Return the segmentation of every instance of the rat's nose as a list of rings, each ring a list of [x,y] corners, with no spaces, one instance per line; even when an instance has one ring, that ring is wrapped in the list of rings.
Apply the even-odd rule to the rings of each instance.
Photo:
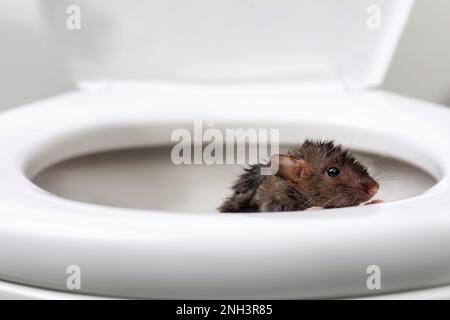
[[[367,186],[366,191],[367,194],[372,197],[373,196],[378,192],[379,188],[378,186]]]

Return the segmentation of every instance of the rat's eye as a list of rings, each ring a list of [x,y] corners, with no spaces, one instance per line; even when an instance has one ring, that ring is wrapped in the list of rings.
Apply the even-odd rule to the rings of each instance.
[[[334,167],[330,167],[327,171],[328,176],[333,177],[335,177],[339,175],[340,174],[340,170],[338,168]]]

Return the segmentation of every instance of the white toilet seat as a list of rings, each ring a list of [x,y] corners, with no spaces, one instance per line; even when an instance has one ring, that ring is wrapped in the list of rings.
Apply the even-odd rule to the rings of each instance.
[[[172,87],[163,85],[144,90],[89,91],[81,90],[4,113],[0,117],[0,139],[3,150],[0,166],[0,243],[8,245],[0,245],[0,280],[66,291],[67,265],[79,265],[82,271],[81,293],[106,296],[164,298],[297,298],[361,296],[450,284],[450,256],[447,251],[450,240],[449,191],[450,148],[445,147],[450,139],[450,111],[431,104],[376,91],[361,93],[300,93],[289,88],[271,91],[257,89],[228,91],[205,87]],[[352,144],[357,149],[384,153],[405,159],[427,170],[439,179],[439,183],[422,196],[381,205],[330,210],[313,214],[297,213],[210,215],[172,213],[115,208],[81,203],[57,197],[35,186],[29,179],[49,164],[83,153],[163,143],[170,137],[170,128],[164,125],[190,123],[194,120],[241,123],[249,119],[262,125],[270,123],[284,124],[286,118],[300,125],[312,124],[310,134],[341,134],[344,141],[353,131]],[[366,286],[366,267],[378,264],[382,271],[382,290],[369,291]],[[386,151],[386,143],[393,147]]]

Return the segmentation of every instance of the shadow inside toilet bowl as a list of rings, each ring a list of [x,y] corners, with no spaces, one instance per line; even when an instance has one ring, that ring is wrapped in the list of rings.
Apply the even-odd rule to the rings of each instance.
[[[75,157],[55,164],[39,172],[33,179],[34,183],[49,192],[64,198],[95,204],[119,207],[178,212],[214,213],[221,202],[230,192],[230,188],[233,182],[242,171],[242,165],[209,165],[205,164],[177,165],[171,161],[171,145],[158,146],[110,151]],[[423,193],[436,184],[437,180],[424,170],[402,160],[361,152],[356,152],[359,159],[369,168],[375,168],[375,175],[379,177],[381,188],[376,197],[388,201],[394,201],[409,198]],[[282,153],[290,147],[285,145],[279,149]]]

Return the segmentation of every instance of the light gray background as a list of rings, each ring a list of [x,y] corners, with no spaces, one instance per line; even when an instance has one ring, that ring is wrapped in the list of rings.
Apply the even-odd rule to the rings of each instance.
[[[450,0],[416,0],[410,19],[401,40],[382,88],[391,91],[445,105],[450,106]]]
[[[40,10],[39,1],[33,0],[21,0],[19,1],[1,1],[0,9],[0,110],[4,110],[66,91],[76,87],[65,68],[65,64],[58,52],[58,44],[54,43],[44,36],[46,24],[36,18],[36,13]],[[450,106],[450,0],[416,0],[410,20],[405,30],[382,88],[391,91],[433,102]]]

